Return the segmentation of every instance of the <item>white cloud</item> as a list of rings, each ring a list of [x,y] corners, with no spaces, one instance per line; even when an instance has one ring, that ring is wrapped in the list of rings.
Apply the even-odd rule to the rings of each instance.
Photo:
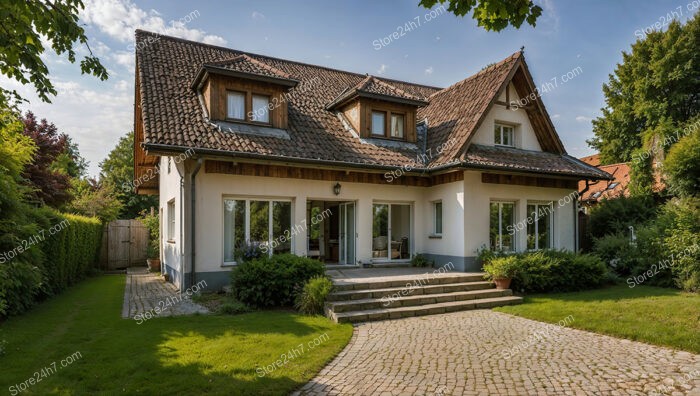
[[[426,71],[424,71],[426,75],[432,75],[432,74],[434,70],[432,66],[429,66],[429,67],[424,70]]]
[[[129,72],[132,73],[135,71],[135,53],[128,51],[117,51],[109,57],[110,59],[120,65],[126,67]]]
[[[380,75],[385,73],[388,67],[384,64],[381,64],[380,68],[377,70],[377,74],[379,74]]]
[[[537,31],[543,31],[546,33],[557,33],[559,29],[560,18],[555,8],[553,0],[536,0],[535,3],[543,8],[542,14],[537,21]],[[549,28],[544,30],[543,27]]]
[[[551,116],[552,119],[556,119],[560,118],[560,114],[555,114]]]
[[[251,16],[252,19],[255,20],[265,20],[266,18],[266,17],[263,13],[256,11],[254,11]]]
[[[575,120],[578,122],[588,122],[592,120],[592,118],[581,115],[580,115],[575,118]]]
[[[178,16],[166,22],[156,10],[145,11],[140,8],[130,0],[85,0],[85,8],[80,14],[81,20],[96,27],[111,37],[125,43],[133,40],[135,29],[141,29],[154,32],[217,45],[226,45],[226,40],[219,36],[206,34],[203,30],[187,27],[187,25],[201,16],[199,11],[195,9],[183,15]]]

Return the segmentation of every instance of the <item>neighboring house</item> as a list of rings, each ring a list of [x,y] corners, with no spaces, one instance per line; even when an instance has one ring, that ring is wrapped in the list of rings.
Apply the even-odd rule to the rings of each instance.
[[[229,282],[228,272],[236,264],[237,248],[251,242],[269,254],[286,252],[318,258],[329,264],[343,265],[407,263],[414,254],[422,253],[439,266],[451,262],[459,271],[479,271],[475,258],[479,248],[519,251],[542,248],[577,249],[575,192],[580,179],[605,180],[610,175],[567,155],[536,90],[521,51],[445,89],[338,70],[136,31],[135,175],[140,194],[159,194],[162,225],[162,268],[181,289],[202,280],[217,288]]]
[[[583,180],[579,182],[579,191],[582,192],[580,200],[583,208],[586,212],[593,206],[603,200],[621,197],[628,197],[630,193],[628,188],[630,183],[631,168],[629,163],[621,163],[601,165],[599,154],[596,154],[579,159],[580,160],[605,172],[612,176],[612,180],[601,180],[593,182]],[[655,172],[655,184],[653,188],[656,193],[662,190],[666,187],[660,177],[660,171]]]

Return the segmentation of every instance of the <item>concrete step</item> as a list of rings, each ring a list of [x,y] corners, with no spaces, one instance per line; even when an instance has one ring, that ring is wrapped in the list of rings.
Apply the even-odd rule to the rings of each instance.
[[[477,282],[466,282],[446,284],[430,284],[422,286],[408,287],[404,284],[400,287],[396,287],[377,289],[356,290],[336,291],[329,294],[327,298],[328,302],[368,299],[380,299],[384,297],[395,297],[405,295],[418,295],[437,294],[466,291],[491,289],[495,287],[493,283],[489,281],[479,281]]]
[[[336,291],[380,289],[403,287],[411,284],[416,286],[461,283],[483,281],[483,274],[475,273],[470,274],[450,273],[437,276],[428,273],[423,276],[418,277],[414,276],[402,277],[397,277],[389,279],[385,277],[371,279],[350,281],[337,280],[333,282]]]
[[[336,313],[329,310],[327,312],[328,316],[337,323],[353,323],[384,320],[445,313],[477,309],[485,309],[500,306],[518,304],[522,302],[522,298],[513,296],[477,299],[471,300],[446,302],[416,306],[375,309]]]
[[[327,308],[336,313],[377,309],[403,307],[425,305],[448,302],[511,296],[512,290],[490,289],[484,289],[482,290],[477,290],[415,295],[413,293],[399,297],[395,296],[391,298],[372,298],[334,302],[329,302]]]

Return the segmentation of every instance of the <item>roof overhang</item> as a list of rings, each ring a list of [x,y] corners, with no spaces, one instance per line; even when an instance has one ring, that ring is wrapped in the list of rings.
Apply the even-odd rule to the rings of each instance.
[[[397,97],[389,95],[385,95],[355,90],[351,90],[343,93],[326,106],[327,110],[331,111],[357,99],[362,98],[370,99],[406,105],[420,107],[426,106],[429,102],[421,100],[415,100]]]

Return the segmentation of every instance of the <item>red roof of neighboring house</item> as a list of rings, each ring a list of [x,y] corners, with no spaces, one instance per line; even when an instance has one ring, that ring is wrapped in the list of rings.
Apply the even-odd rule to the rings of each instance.
[[[604,180],[595,182],[589,182],[589,188],[581,197],[582,201],[596,202],[605,199],[610,199],[622,196],[629,196],[629,192],[628,187],[630,182],[631,168],[629,163],[620,163],[605,165],[600,165],[600,154],[595,154],[590,156],[580,158],[581,161],[593,166],[613,176],[613,180],[608,181]],[[664,187],[658,172],[656,172],[654,191],[661,191]],[[579,191],[583,191],[586,187],[586,181],[579,181]]]

